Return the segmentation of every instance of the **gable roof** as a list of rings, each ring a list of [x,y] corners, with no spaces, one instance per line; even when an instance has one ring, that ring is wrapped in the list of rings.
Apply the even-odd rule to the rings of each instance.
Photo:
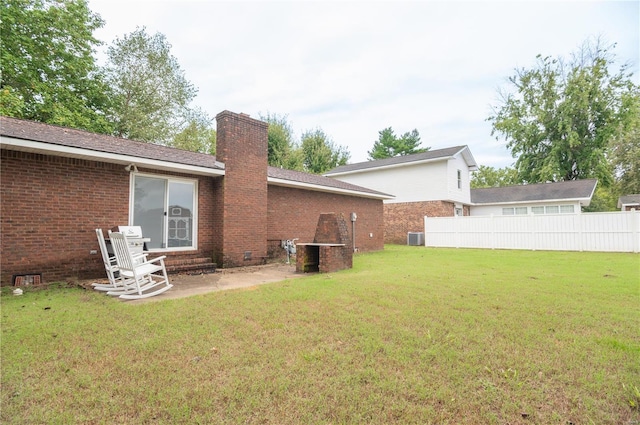
[[[370,161],[362,162],[340,166],[326,173],[326,176],[333,176],[363,172],[369,171],[375,169],[397,167],[411,165],[428,162],[448,160],[461,153],[469,167],[473,170],[478,167],[467,146],[456,146],[448,148],[432,150],[416,154],[399,156]]]
[[[551,183],[531,184],[512,186],[471,189],[471,200],[472,204],[492,204],[519,203],[541,201],[580,201],[584,206],[588,206],[595,190],[597,179],[584,179]]]
[[[0,116],[0,146],[4,149],[75,158],[126,165],[133,163],[140,167],[176,172],[202,175],[221,176],[225,174],[225,166],[212,155],[183,150],[150,143],[142,142],[32,121]],[[391,199],[391,195],[317,175],[307,173],[268,167],[268,183],[276,185],[380,199]]]
[[[621,208],[623,206],[631,206],[640,205],[640,194],[630,194],[632,195],[628,195],[622,196],[618,199],[617,208]]]

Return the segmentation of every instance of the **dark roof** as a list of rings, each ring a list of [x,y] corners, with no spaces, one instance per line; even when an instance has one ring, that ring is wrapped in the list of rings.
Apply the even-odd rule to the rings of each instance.
[[[618,208],[619,208],[623,205],[635,205],[640,204],[640,194],[633,194],[629,195],[626,195],[619,197],[618,204]]]
[[[471,189],[471,202],[474,204],[486,204],[516,202],[580,199],[591,199],[597,183],[597,179],[585,179],[583,180],[565,181],[552,183],[532,184],[513,186]]]
[[[286,180],[297,183],[328,187],[343,190],[359,192],[377,196],[393,198],[393,196],[385,193],[352,184],[331,178],[309,173],[272,167],[268,167],[268,177],[277,179]]]
[[[402,164],[450,157],[456,154],[467,146],[456,146],[448,148],[427,151],[422,153],[401,156],[357,163],[340,166],[324,174],[329,175],[383,167]]]
[[[7,137],[40,142],[60,146],[76,148],[109,154],[115,154],[156,160],[215,169],[222,169],[214,156],[208,154],[192,152],[150,143],[141,142],[80,130],[2,116],[0,120],[0,134]]]
[[[150,143],[142,142],[47,124],[1,116],[0,121],[0,135],[23,140],[40,142],[58,146],[76,148],[106,154],[115,154],[206,168],[224,170],[224,165],[216,161],[216,157],[212,155],[187,151]],[[346,190],[383,198],[392,196],[384,193],[318,175],[272,167],[268,167],[268,177],[291,181],[292,183],[305,184],[325,187],[329,189]]]

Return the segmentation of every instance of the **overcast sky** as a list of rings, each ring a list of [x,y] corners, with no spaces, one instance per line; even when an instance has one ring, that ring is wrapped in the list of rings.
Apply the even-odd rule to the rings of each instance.
[[[423,145],[435,149],[467,144],[479,165],[505,167],[514,162],[502,139],[497,142],[486,119],[498,102],[498,88],[507,87],[506,78],[514,74],[514,68],[532,68],[537,54],[569,57],[587,38],[599,36],[609,43],[618,43],[614,51],[619,61],[630,63],[634,82],[639,83],[640,27],[640,1],[526,1],[498,2],[476,1],[350,2],[324,1],[310,2],[170,0],[89,0],[89,7],[107,22],[94,35],[107,44],[144,26],[149,34],[160,32],[165,35],[187,79],[199,89],[194,105],[201,106],[211,117],[224,110],[247,113],[256,118],[267,113],[287,115],[298,140],[303,131],[321,128],[336,144],[346,146],[351,154],[351,163],[365,161],[381,129],[391,126],[397,135],[417,128]]]

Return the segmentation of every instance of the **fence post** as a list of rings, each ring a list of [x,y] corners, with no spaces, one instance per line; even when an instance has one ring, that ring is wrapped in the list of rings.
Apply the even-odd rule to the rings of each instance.
[[[423,220],[424,222],[424,244],[426,248],[427,246],[427,215],[425,215]]]

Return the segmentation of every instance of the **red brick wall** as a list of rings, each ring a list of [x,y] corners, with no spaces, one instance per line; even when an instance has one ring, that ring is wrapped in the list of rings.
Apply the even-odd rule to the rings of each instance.
[[[262,263],[267,254],[267,175],[267,124],[245,115],[224,111],[217,115],[217,139],[216,158],[225,164],[225,172],[223,196],[222,235],[222,250],[215,253],[218,263],[224,267],[232,267]],[[250,258],[246,258],[246,253],[250,253]]]
[[[99,250],[94,229],[101,228],[105,231],[115,226],[128,224],[130,175],[122,165],[11,151],[2,149],[1,153],[0,182],[1,211],[0,228],[1,239],[0,250],[1,284],[10,284],[13,274],[43,273],[43,282],[106,277],[100,254],[90,254],[90,250]],[[199,250],[194,252],[170,254],[172,258],[202,256],[211,256],[216,235],[215,228],[217,210],[215,198],[215,182],[221,178],[199,177]]]
[[[400,244],[407,244],[407,232],[424,232],[424,216],[441,217],[454,216],[454,203],[443,201],[425,201],[423,202],[397,203],[384,204],[384,212],[385,232],[384,239],[385,243]],[[463,208],[463,214],[469,215],[468,207]]]
[[[284,250],[280,246],[280,240],[299,238],[299,242],[313,242],[320,214],[329,212],[342,213],[347,221],[349,236],[351,240],[353,228],[350,219],[351,212],[357,212],[356,231],[356,246],[359,251],[367,251],[380,250],[384,248],[383,204],[381,200],[363,198],[269,185],[268,190],[268,214],[267,218],[269,249],[274,252],[272,256],[285,255]]]

